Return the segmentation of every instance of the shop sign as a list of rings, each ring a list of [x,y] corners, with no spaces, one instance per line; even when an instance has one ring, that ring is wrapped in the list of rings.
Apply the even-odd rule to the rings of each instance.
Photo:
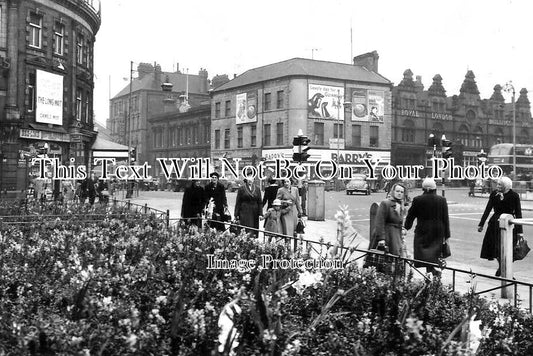
[[[29,129],[20,129],[20,133],[19,137],[21,138],[34,139],[41,139],[41,131]]]
[[[432,112],[431,114],[431,118],[434,119],[438,120],[451,121],[452,119],[452,115],[448,114]]]

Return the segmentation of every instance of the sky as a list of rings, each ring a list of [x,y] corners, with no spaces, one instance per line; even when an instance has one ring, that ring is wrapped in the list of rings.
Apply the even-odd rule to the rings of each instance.
[[[409,68],[415,76],[421,76],[425,89],[429,88],[435,75],[440,74],[448,96],[458,94],[467,70],[473,70],[481,98],[490,98],[495,85],[511,81],[518,95],[523,87],[533,92],[533,26],[531,20],[533,4],[530,0],[326,0],[274,0],[264,1],[242,0],[205,0],[191,1],[169,0],[101,0],[102,22],[95,41],[95,83],[94,100],[95,120],[104,125],[109,115],[109,100],[128,84],[131,60],[135,68],[140,62],[159,63],[163,71],[175,71],[178,62],[181,71],[196,74],[202,68],[207,69],[210,79],[217,74],[239,75],[249,69],[297,57],[351,64],[353,56],[377,50],[379,57],[379,73],[397,85],[402,80],[404,71]],[[511,102],[511,95],[504,94],[506,101]],[[528,96],[533,103],[533,93]]]

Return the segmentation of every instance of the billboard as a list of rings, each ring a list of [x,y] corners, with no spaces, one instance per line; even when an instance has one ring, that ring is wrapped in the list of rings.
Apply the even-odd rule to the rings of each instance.
[[[380,122],[384,122],[385,96],[384,91],[354,88],[352,92],[352,121]]]
[[[40,70],[36,70],[36,122],[58,125],[62,125],[63,103],[63,76],[47,72]]]
[[[344,88],[340,87],[326,86],[323,85],[309,84],[308,91],[308,118],[315,118],[339,120],[344,121],[344,108],[343,104],[344,100]]]
[[[246,93],[236,94],[236,124],[241,124],[253,122],[257,122],[257,96],[255,92],[250,92]]]

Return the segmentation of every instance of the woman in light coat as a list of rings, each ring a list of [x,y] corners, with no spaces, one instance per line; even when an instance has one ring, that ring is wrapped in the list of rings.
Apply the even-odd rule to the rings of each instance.
[[[283,187],[279,188],[277,194],[276,199],[281,200],[282,208],[287,207],[291,207],[288,213],[283,215],[281,218],[283,230],[283,234],[291,237],[295,236],[295,229],[297,224],[298,218],[302,215],[302,210],[300,205],[298,189],[297,187],[291,186],[291,182],[290,179],[284,179],[284,183]]]

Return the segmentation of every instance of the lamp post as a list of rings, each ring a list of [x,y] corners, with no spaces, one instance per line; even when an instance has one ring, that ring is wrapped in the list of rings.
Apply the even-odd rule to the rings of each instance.
[[[130,61],[130,78],[129,89],[128,112],[128,166],[131,166],[131,137],[132,131],[131,133],[132,127],[131,123],[132,117],[132,92],[133,70],[133,61]],[[133,183],[128,181],[127,186],[126,200],[127,199],[131,198],[133,193]]]
[[[512,101],[513,119],[513,123],[512,127],[513,127],[512,133],[513,137],[512,139],[513,147],[513,175],[512,179],[515,180],[517,175],[516,168],[516,112],[515,93],[515,89],[512,83],[512,81],[508,81],[505,85],[503,89],[505,91],[512,94]]]
[[[442,196],[445,197],[445,186],[446,172],[447,171],[443,172],[442,183]],[[445,134],[442,134],[441,141],[441,146],[444,151],[444,142],[446,141],[446,137]],[[444,158],[444,153],[443,156],[442,158]]]

